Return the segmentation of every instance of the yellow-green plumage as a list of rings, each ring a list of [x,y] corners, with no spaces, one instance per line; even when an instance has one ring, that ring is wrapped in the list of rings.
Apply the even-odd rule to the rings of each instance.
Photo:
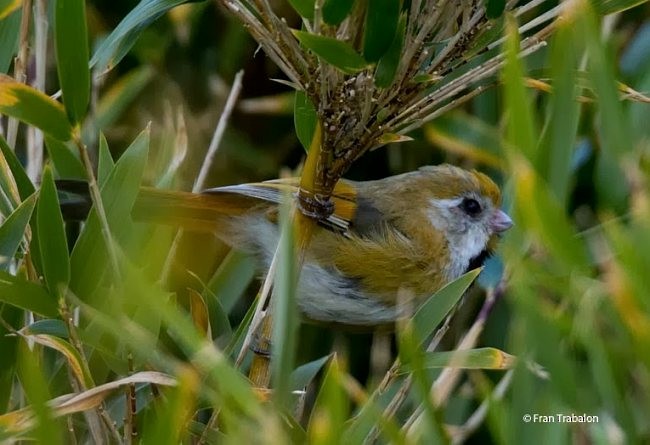
[[[484,174],[447,165],[420,168],[416,171],[379,180],[366,182],[340,181],[333,192],[334,214],[327,220],[319,223],[306,254],[298,290],[299,306],[308,318],[320,321],[359,325],[376,325],[389,323],[405,313],[397,304],[404,294],[412,296],[418,301],[424,299],[458,276],[496,240],[496,232],[507,229],[509,219],[504,220],[500,211],[501,196],[498,187]],[[285,191],[296,191],[298,180],[290,179],[218,188],[199,195],[149,190],[142,191],[135,212],[142,217],[163,216],[168,222],[205,230],[213,230],[227,243],[256,253],[268,265],[279,237],[276,222],[277,205]],[[474,200],[482,211],[470,216],[463,208],[467,200]],[[503,219],[497,231],[493,228],[495,215]]]

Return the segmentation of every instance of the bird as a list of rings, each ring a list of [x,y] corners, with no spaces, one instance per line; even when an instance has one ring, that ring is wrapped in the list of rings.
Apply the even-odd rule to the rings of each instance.
[[[332,193],[333,213],[318,221],[306,250],[297,288],[297,304],[302,314],[310,321],[364,327],[380,326],[394,323],[437,291],[466,272],[481,265],[493,252],[501,235],[513,225],[512,219],[502,210],[500,189],[486,174],[442,163],[377,180],[363,181],[339,180]],[[188,229],[214,232],[223,241],[234,248],[252,253],[264,269],[269,267],[280,237],[278,222],[279,206],[287,193],[297,193],[300,179],[288,178],[255,183],[225,186],[192,193],[142,187],[133,209],[135,220],[154,220]]]

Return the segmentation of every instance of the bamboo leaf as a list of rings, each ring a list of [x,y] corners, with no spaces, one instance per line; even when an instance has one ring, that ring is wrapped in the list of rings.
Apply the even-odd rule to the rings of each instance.
[[[63,95],[63,101],[70,121],[76,124],[82,121],[86,113],[90,97],[90,72],[88,62],[89,57],[88,42],[88,35],[86,21],[85,0],[55,0],[55,41],[57,60],[57,67],[60,85]]]
[[[537,140],[533,114],[528,95],[524,85],[524,70],[519,55],[520,46],[518,28],[514,20],[511,16],[506,22],[506,41],[504,45],[506,54],[506,64],[503,70],[503,79],[505,95],[505,102],[508,112],[508,138],[511,143],[518,148],[532,161],[535,157]]]
[[[626,183],[623,179],[624,173],[619,164],[622,156],[631,150],[632,146],[630,137],[631,131],[628,120],[618,97],[617,86],[613,67],[615,66],[611,55],[602,43],[594,15],[586,2],[583,8],[575,13],[580,16],[579,26],[586,40],[587,51],[589,55],[590,79],[596,93],[599,113],[598,117],[601,140],[601,148],[596,167],[596,188],[602,203],[606,206],[623,212],[629,191]]]
[[[293,8],[300,16],[305,18],[309,20],[312,20],[314,16],[314,10],[315,0],[289,0],[289,3]]]
[[[98,129],[102,130],[107,128],[115,122],[126,111],[128,107],[149,83],[154,76],[155,72],[150,66],[144,66],[133,70],[123,76],[106,91],[100,98],[97,105],[96,118],[95,124]]]
[[[386,88],[391,85],[399,65],[402,51],[406,26],[406,15],[402,15],[399,21],[395,35],[389,47],[379,60],[375,73],[375,84],[381,88]]]
[[[212,339],[212,334],[210,322],[210,318],[208,308],[201,294],[194,289],[188,288],[190,314],[196,328],[200,333],[204,334],[207,338]]]
[[[50,392],[44,370],[39,364],[37,352],[30,350],[26,342],[19,342],[18,347],[18,357],[17,376],[20,380],[27,400],[31,407],[29,411],[33,426],[33,435],[36,442],[56,445],[63,444],[61,427],[54,419],[53,413],[47,402],[50,397]],[[5,425],[0,419],[0,431],[11,431],[18,427],[18,423]]]
[[[0,0],[0,20],[3,20],[18,9],[22,4],[22,0]]]
[[[486,0],[486,14],[488,18],[493,19],[498,17],[502,15],[505,9],[506,4],[505,0]]]
[[[290,388],[295,391],[297,390],[301,390],[307,387],[326,363],[331,359],[332,355],[327,355],[316,360],[309,362],[298,367],[291,373],[291,383]]]
[[[294,104],[294,123],[296,134],[301,144],[307,153],[312,141],[318,120],[316,109],[304,92],[296,90]]]
[[[302,31],[293,30],[293,32],[296,37],[302,44],[324,60],[336,68],[347,74],[353,74],[366,68],[369,64],[348,44],[334,38],[317,35]]]
[[[101,188],[101,193],[109,225],[114,238],[118,243],[131,229],[131,225],[125,222],[131,221],[131,210],[137,196],[147,156],[149,143],[149,131],[145,130],[134,141],[118,161]],[[103,240],[100,224],[94,209],[89,214],[83,230],[74,247],[70,258],[72,274],[70,287],[78,297],[84,299],[89,297],[93,290],[97,287],[107,268],[108,257],[105,245],[97,240]]]
[[[86,180],[86,173],[76,151],[69,144],[53,138],[49,136],[45,136],[45,144],[49,155],[59,178]]]
[[[423,304],[419,308],[412,319],[415,338],[423,342],[429,337],[462,297],[465,292],[481,272],[480,268],[468,272],[457,279],[448,284],[433,295]]]
[[[0,135],[0,149],[2,153],[2,159],[0,159],[0,187],[8,197],[14,201],[16,197],[16,188],[20,199],[24,200],[34,193],[35,189],[25,170],[13,151],[8,145],[2,135]],[[17,201],[11,203],[17,205]]]
[[[376,62],[386,53],[394,39],[398,24],[400,8],[400,0],[373,0],[368,3],[365,22],[363,55],[366,61]]]
[[[331,25],[338,25],[346,18],[354,6],[355,0],[325,0],[322,9],[324,21]]]
[[[227,313],[222,304],[221,298],[214,294],[212,290],[198,276],[191,272],[189,272],[201,285],[203,289],[200,295],[202,301],[205,305],[207,320],[207,325],[211,328],[210,339],[216,339],[220,337],[225,337],[226,341],[230,341],[232,334],[232,328]],[[236,281],[236,276],[231,276],[231,281]],[[228,260],[229,254],[222,262]],[[197,292],[191,289],[190,292]],[[221,269],[223,264],[218,268]],[[234,251],[229,252],[233,253]]]
[[[246,289],[255,276],[255,264],[254,259],[250,256],[233,249],[228,254],[222,261],[207,285],[211,294],[213,294],[223,308],[226,314],[230,312],[235,304]],[[209,305],[211,304],[211,300],[209,300]]]
[[[308,425],[307,432],[310,439],[308,443],[317,444],[327,444],[340,443],[343,438],[342,434],[344,430],[343,426],[349,410],[349,406],[345,394],[343,387],[344,372],[340,368],[339,361],[335,355],[331,360],[316,400],[314,406]]]
[[[104,185],[105,181],[107,180],[115,164],[111,155],[109,147],[106,139],[103,133],[100,132],[99,139],[99,154],[97,180],[100,187]]]
[[[533,234],[541,245],[553,252],[567,270],[580,270],[588,267],[588,257],[583,243],[575,237],[575,231],[555,197],[549,192],[548,188],[539,177],[528,162],[521,155],[511,155],[511,162],[515,188],[517,192],[515,196],[516,202],[517,221],[528,233]]]
[[[73,130],[67,118],[64,107],[58,102],[41,92],[22,83],[16,82],[13,78],[0,74],[0,113],[13,117],[38,128],[55,138],[64,141],[71,139]]]
[[[176,379],[164,373],[152,371],[141,372],[95,387],[82,392],[63,395],[50,400],[48,404],[52,410],[55,417],[59,417],[89,410],[94,409],[116,390],[128,385],[143,383],[161,386],[176,386]],[[31,406],[19,410],[0,415],[0,427],[15,434],[21,432],[27,432],[35,426]]]
[[[53,178],[51,169],[46,167],[43,176],[38,203],[38,209],[36,217],[39,236],[39,244],[44,277],[50,292],[58,297],[62,296],[61,286],[67,286],[70,279],[70,266],[68,249],[63,219],[61,212],[55,184]]]
[[[596,12],[601,15],[606,15],[621,12],[647,2],[647,0],[590,0],[590,2],[593,6]]]
[[[4,366],[0,367],[0,406],[7,410],[14,388],[14,379],[16,372],[19,342],[17,336],[13,335],[13,330],[24,323],[24,312],[17,308],[5,304],[1,311],[1,313],[4,323],[0,324],[0,355],[3,359]]]
[[[171,9],[182,4],[191,2],[193,0],[141,0],[136,7],[132,9],[129,13],[100,45],[94,54],[90,62],[91,66],[101,73],[110,70],[121,61],[137,41],[140,35],[144,29]]]
[[[34,194],[24,201],[14,211],[0,226],[0,270],[7,270],[23,239],[33,211],[36,201],[36,195]]]
[[[65,358],[71,371],[83,388],[89,388],[94,386],[94,384],[90,370],[78,351],[67,341],[61,337],[47,334],[29,334],[19,331],[27,338],[36,343],[55,350],[62,354]]]
[[[273,382],[276,398],[281,406],[288,406],[290,399],[290,373],[294,366],[297,343],[296,339],[298,324],[298,312],[296,298],[296,290],[299,272],[296,262],[295,231],[291,208],[291,196],[286,192],[280,210],[280,227],[281,233],[278,248],[278,264],[274,281],[272,349],[273,358],[271,362]],[[300,218],[300,214],[295,214]]]
[[[27,336],[32,335],[41,335],[41,334],[59,337],[65,339],[69,338],[69,334],[65,323],[59,319],[41,319],[43,320],[38,320],[25,327],[20,331],[22,334]]]
[[[511,369],[515,363],[515,357],[500,350],[495,348],[480,348],[476,349],[462,350],[440,352],[425,352],[422,364],[424,368],[444,368],[449,367],[467,369],[479,369],[500,370]],[[409,365],[403,365],[399,371],[401,374],[412,372],[412,367]]]
[[[8,72],[11,62],[17,51],[21,18],[21,10],[15,10],[4,15],[0,12],[0,73],[6,74]],[[15,3],[22,4],[22,2],[17,0],[11,0]]]
[[[4,272],[0,271],[0,301],[20,308],[26,310],[34,312],[43,316],[53,318],[58,315],[57,304],[55,299],[47,293],[44,287],[34,283],[27,281]]]
[[[571,168],[571,160],[575,146],[580,114],[580,104],[577,99],[578,93],[574,72],[578,65],[579,52],[573,34],[575,22],[570,15],[560,21],[552,43],[550,58],[554,89],[548,116],[549,123],[543,136],[539,158],[539,171],[546,178],[551,189],[563,207],[567,202],[570,182]]]

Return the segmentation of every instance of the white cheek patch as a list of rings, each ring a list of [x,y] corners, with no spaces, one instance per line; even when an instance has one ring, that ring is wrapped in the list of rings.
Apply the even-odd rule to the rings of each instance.
[[[471,260],[479,255],[486,247],[489,239],[489,235],[482,225],[469,222],[462,220],[463,215],[453,210],[461,204],[463,198],[456,198],[452,199],[430,199],[431,207],[428,212],[429,220],[435,229],[443,231],[445,235],[450,256],[449,264],[446,272],[448,279],[453,280],[465,272]]]
[[[455,198],[453,199],[430,199],[429,202],[431,206],[427,213],[431,224],[438,230],[446,230],[452,217],[452,209],[459,206],[462,201],[462,198]]]

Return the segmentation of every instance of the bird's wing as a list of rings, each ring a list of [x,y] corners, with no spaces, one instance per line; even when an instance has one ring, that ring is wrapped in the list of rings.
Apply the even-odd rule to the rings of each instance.
[[[278,204],[282,202],[284,193],[293,195],[299,191],[299,178],[288,178],[255,183],[243,184],[220,187],[206,190],[202,193],[211,194],[237,194],[261,200],[267,202]],[[335,232],[346,234],[357,213],[356,190],[352,182],[341,179],[336,185],[331,198],[334,205],[334,213],[325,220],[318,223]]]

